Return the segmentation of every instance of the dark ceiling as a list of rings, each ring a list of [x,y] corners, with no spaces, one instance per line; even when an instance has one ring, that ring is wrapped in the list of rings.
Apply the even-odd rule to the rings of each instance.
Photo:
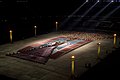
[[[67,0],[69,1],[63,0],[53,0],[55,1],[47,0],[7,0],[5,1],[1,0],[0,3],[0,7],[1,11],[0,11],[1,13],[0,14],[5,15],[67,15],[72,12],[84,1],[86,0],[80,0],[82,1],[78,0]]]
[[[41,16],[39,15],[43,16],[41,15],[54,16],[52,15],[56,16],[59,15],[57,16],[61,15],[59,16],[63,15],[61,16],[65,15],[69,15],[70,14],[78,8],[82,3],[86,1],[87,0],[53,0],[55,1],[47,0],[0,0],[0,15],[11,15],[9,16],[14,15],[14,16],[16,15],[20,16],[25,15],[23,16],[32,15],[37,15]],[[110,0],[99,0],[102,2],[108,2],[112,0]],[[98,0],[88,0],[90,4],[90,2],[95,2]],[[84,10],[86,10],[89,8],[84,8]],[[113,0],[115,1],[117,0]],[[99,7],[98,5],[97,7]],[[119,5],[119,2],[118,3]],[[89,4],[88,5],[89,7]]]

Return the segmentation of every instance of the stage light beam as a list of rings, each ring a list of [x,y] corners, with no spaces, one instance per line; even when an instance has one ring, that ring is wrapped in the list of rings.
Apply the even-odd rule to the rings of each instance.
[[[83,17],[84,17],[96,6],[98,2],[97,2],[89,8],[82,16],[82,17],[77,20],[79,21],[77,21],[74,23],[73,23],[72,27],[76,26],[79,22],[80,21],[81,21]]]
[[[114,10],[109,13],[104,17],[103,18],[102,20],[105,20],[107,18],[120,8],[120,6],[118,6],[114,9],[112,9]]]
[[[68,21],[71,17],[72,16],[78,12],[86,3],[85,1],[82,5],[81,5],[71,14],[62,22],[61,26],[63,26],[67,21],[68,23]]]
[[[88,0],[85,1],[88,2]]]
[[[105,10],[111,3],[112,2],[109,3],[98,12],[91,18],[87,21],[93,20]],[[92,28],[96,28],[94,27],[92,27]],[[91,27],[90,27],[90,28],[91,28]]]
[[[120,8],[120,6],[117,6],[116,8],[111,11],[111,12],[107,14],[103,17],[102,18],[101,20],[104,21],[106,19],[116,11]],[[100,23],[99,21],[96,25],[96,28]]]
[[[111,2],[115,2],[112,0],[111,0]]]
[[[94,19],[106,9],[111,3],[109,3],[97,13],[89,20],[93,19],[92,20]]]

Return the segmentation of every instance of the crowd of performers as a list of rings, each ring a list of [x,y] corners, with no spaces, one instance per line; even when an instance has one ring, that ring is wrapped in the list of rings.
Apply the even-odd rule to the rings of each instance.
[[[59,33],[63,35],[62,36],[66,37],[68,39],[63,42],[59,41],[53,42],[55,43],[50,46],[56,46],[60,45],[64,43],[68,43],[66,42],[74,40],[78,39],[83,40],[81,39],[86,40],[92,41],[97,40],[102,40],[109,39],[113,39],[113,35],[112,34],[104,33],[102,33],[98,32],[100,33],[95,32],[97,33],[84,32],[80,32],[68,31],[64,31]]]
[[[82,32],[72,32],[66,31],[64,32],[60,32],[63,36],[67,37],[71,40],[78,39],[91,40],[98,40],[111,39],[113,38],[113,35],[106,33],[102,34],[104,33],[96,33]]]

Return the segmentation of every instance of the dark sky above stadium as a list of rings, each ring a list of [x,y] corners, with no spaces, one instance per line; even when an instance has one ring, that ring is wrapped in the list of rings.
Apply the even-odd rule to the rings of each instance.
[[[0,0],[0,7],[1,11],[0,11],[1,13],[0,14],[9,15],[15,14],[26,15],[64,15],[68,14],[72,12],[84,1],[86,0],[53,0],[55,1],[51,0]]]
[[[69,15],[71,13],[84,2],[87,0],[1,0],[0,1],[0,14],[5,15]],[[100,0],[100,2],[108,2],[112,0],[110,0]],[[95,2],[98,0],[88,0],[90,2]],[[120,0],[113,0],[116,1],[120,2]]]

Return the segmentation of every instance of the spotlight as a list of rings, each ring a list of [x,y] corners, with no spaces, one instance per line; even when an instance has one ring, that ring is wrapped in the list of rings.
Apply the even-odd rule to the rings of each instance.
[[[88,0],[85,1],[88,2]]]
[[[99,1],[100,0],[96,1],[99,2]]]
[[[115,2],[112,0],[111,0],[111,2]]]

